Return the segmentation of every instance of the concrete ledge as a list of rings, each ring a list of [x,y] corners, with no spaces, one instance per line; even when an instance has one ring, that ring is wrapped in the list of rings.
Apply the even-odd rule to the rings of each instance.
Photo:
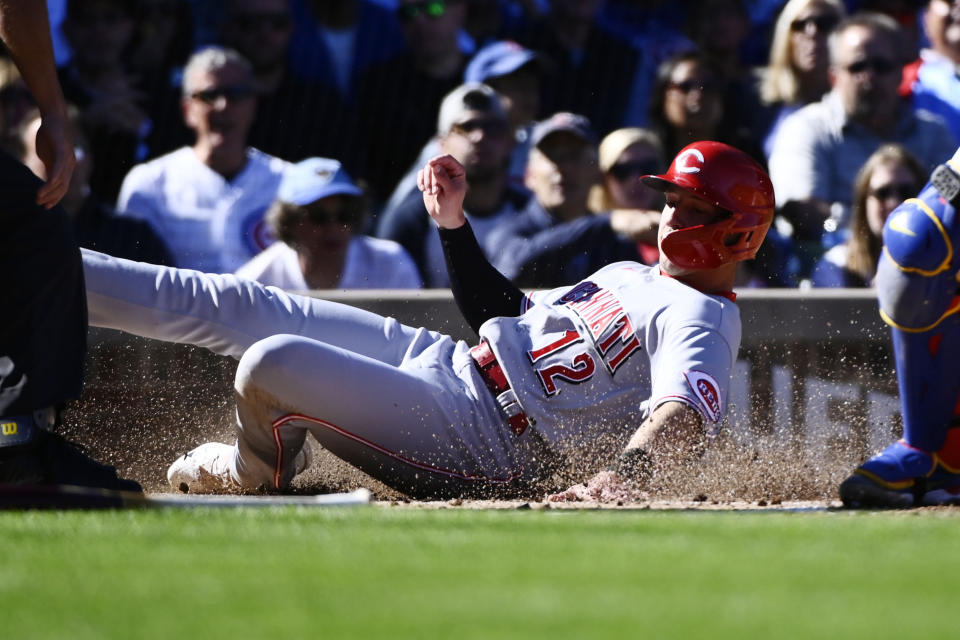
[[[817,289],[809,291],[790,289],[750,289],[737,293],[743,321],[743,342],[745,346],[771,340],[792,340],[818,342],[827,339],[860,340],[886,339],[886,331],[877,311],[876,294],[870,289]],[[460,339],[472,340],[476,337],[463,320],[449,291],[439,289],[409,292],[393,290],[316,291],[302,293],[355,306],[383,315],[392,316],[404,323],[440,331]]]

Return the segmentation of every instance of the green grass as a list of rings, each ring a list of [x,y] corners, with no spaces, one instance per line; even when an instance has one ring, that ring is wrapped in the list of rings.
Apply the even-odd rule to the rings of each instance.
[[[337,509],[284,508],[268,509],[0,513],[0,638],[204,638],[392,638],[925,638],[957,638],[955,606],[960,566],[960,519],[951,511],[916,513],[787,512],[525,511],[423,510],[376,507]]]

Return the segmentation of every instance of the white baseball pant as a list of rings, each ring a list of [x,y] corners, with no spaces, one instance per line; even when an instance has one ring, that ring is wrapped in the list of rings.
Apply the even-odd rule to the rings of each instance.
[[[329,451],[392,487],[416,497],[486,495],[523,490],[544,473],[543,463],[550,458],[533,429],[518,437],[511,431],[474,365],[465,342],[346,305],[290,294],[230,275],[217,275],[127,261],[84,249],[83,258],[91,325],[118,329],[149,338],[197,345],[240,360],[235,379],[238,429],[235,469],[243,486],[284,488],[294,476],[293,462],[308,430]]]

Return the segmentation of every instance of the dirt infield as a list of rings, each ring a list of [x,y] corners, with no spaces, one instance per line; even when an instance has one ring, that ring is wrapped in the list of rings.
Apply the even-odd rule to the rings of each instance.
[[[88,367],[83,399],[71,405],[65,415],[64,434],[89,448],[97,458],[116,466],[121,474],[138,480],[148,492],[170,492],[165,476],[167,466],[179,455],[206,441],[231,442],[234,438],[233,378],[236,362],[179,345],[167,346],[161,351],[152,351],[153,343],[124,341],[99,343]],[[834,504],[838,484],[864,458],[863,442],[836,437],[826,446],[806,447],[800,435],[776,443],[766,434],[742,434],[735,425],[721,434],[698,464],[655,480],[642,494],[618,502],[641,509],[670,504],[675,508],[736,508],[740,505],[825,508]],[[378,501],[403,504],[403,496],[316,447],[318,454],[313,465],[294,481],[294,493],[349,492],[361,486],[371,490]],[[539,495],[522,496],[521,504],[540,505],[551,491],[559,491],[588,478],[604,466],[604,461],[573,457],[551,482],[550,488]]]

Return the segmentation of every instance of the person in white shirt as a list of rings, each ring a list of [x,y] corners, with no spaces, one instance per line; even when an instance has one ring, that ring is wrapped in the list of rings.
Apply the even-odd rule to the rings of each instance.
[[[377,288],[421,288],[422,284],[416,265],[403,247],[396,242],[374,238],[356,233],[362,226],[366,212],[364,192],[354,183],[338,161],[325,158],[310,158],[289,167],[284,173],[277,195],[266,216],[268,229],[280,240],[238,270],[238,276],[290,290]]]
[[[256,109],[256,97],[251,66],[239,53],[220,47],[208,47],[194,54],[185,66],[182,105],[185,123],[197,134],[195,143],[134,167],[124,179],[117,204],[118,212],[148,221],[168,245],[177,267],[224,273],[232,272],[272,243],[264,221],[264,214],[274,198],[283,170],[290,163],[247,146],[247,137]]]

